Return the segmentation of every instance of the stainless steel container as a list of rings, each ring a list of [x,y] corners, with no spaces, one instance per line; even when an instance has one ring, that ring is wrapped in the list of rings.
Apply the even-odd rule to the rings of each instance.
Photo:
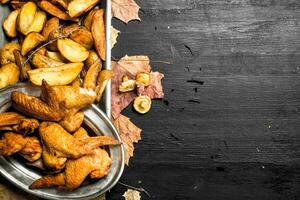
[[[113,146],[108,148],[110,154],[112,158],[112,164],[110,172],[106,177],[95,182],[86,182],[79,188],[74,191],[70,192],[59,191],[54,188],[40,189],[30,190],[28,187],[31,183],[42,175],[41,173],[34,169],[27,166],[21,161],[13,156],[8,158],[0,157],[0,174],[6,178],[16,186],[29,193],[47,199],[64,200],[71,199],[89,199],[97,197],[110,189],[117,183],[122,174],[124,166],[124,149],[123,144],[119,146]],[[84,124],[88,129],[99,135],[106,135],[111,136],[121,141],[117,131],[110,120],[111,112],[111,84],[109,83],[106,89],[105,96],[104,106],[106,113],[100,110],[98,106],[94,105],[90,106],[84,110],[85,117]],[[20,83],[0,91],[0,112],[5,112],[11,106],[11,102],[10,98],[12,91],[21,91],[38,97],[40,93],[40,88],[29,84]],[[107,47],[106,56],[106,69],[110,69],[111,57],[110,43],[111,21],[111,0],[107,0],[106,5],[106,43]],[[8,6],[0,6],[0,18],[1,24],[9,12]],[[4,35],[2,28],[0,34],[0,47],[2,47],[7,40],[7,39]]]

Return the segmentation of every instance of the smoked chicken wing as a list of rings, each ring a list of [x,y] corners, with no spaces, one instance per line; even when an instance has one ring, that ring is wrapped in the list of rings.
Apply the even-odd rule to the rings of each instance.
[[[26,135],[33,133],[38,127],[39,126],[39,122],[35,119],[28,119],[21,115],[17,113],[13,112],[7,112],[5,113],[1,113],[0,116],[0,130],[4,130],[17,132]]]
[[[3,156],[10,156],[13,154],[18,153],[22,156],[27,160],[31,162],[38,160],[41,156],[42,152],[42,148],[40,143],[37,137],[26,137],[22,135],[16,133],[10,132],[8,132],[3,134],[2,138],[0,140],[0,155]]]
[[[92,173],[94,178],[101,178],[107,174],[109,170],[111,164],[111,160],[106,151],[99,148],[95,149],[89,154],[80,158],[68,160],[66,164],[66,167],[64,172],[54,175],[48,175],[41,178],[35,181],[30,185],[30,189],[36,189],[46,187],[57,186],[61,189],[70,191],[75,189],[79,187],[88,175]]]
[[[66,109],[70,109],[74,108],[79,110],[91,104],[95,101],[96,97],[96,93],[92,90],[91,89],[87,89],[77,86],[52,86],[48,85],[46,81],[43,81],[42,88],[41,98],[46,102],[52,107],[59,107],[59,104],[64,103],[65,110]]]
[[[46,166],[53,169],[58,170],[64,167],[63,163],[66,161],[66,158],[78,158],[90,153],[96,148],[107,145],[115,145],[120,144],[118,141],[108,136],[99,136],[84,138],[78,138],[68,133],[63,127],[56,123],[50,122],[42,122],[39,129],[39,134],[43,144],[44,144],[43,158]]]
[[[15,112],[4,112],[6,113],[1,113],[0,116],[0,127],[2,127],[14,125],[18,124],[20,121],[20,120],[25,118],[24,116],[19,114]]]
[[[72,109],[68,111],[62,120],[58,123],[69,132],[73,133],[74,132],[78,130],[81,126],[84,119],[84,113],[81,111],[77,111],[77,109]]]
[[[41,120],[52,121],[60,121],[64,115],[63,111],[61,111],[50,106],[36,97],[28,95],[24,93],[16,91],[14,91],[11,96],[12,100],[12,104],[15,109],[26,115],[28,115]]]

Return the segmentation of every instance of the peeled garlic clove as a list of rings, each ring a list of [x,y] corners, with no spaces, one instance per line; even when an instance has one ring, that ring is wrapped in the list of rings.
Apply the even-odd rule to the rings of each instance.
[[[140,85],[149,86],[151,83],[150,73],[144,72],[140,72],[142,73],[138,73],[136,76],[136,81],[137,85]]]
[[[126,92],[133,91],[136,87],[136,81],[134,80],[125,80],[127,81],[123,81],[119,87],[119,91],[122,92]]]
[[[133,105],[135,110],[140,113],[143,114],[147,113],[150,109],[151,107],[151,98],[147,96],[141,96],[137,97],[134,101],[134,104]]]

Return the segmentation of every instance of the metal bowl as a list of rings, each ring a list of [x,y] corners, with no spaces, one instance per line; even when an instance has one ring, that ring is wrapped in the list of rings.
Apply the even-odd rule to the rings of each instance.
[[[89,199],[94,198],[104,193],[113,187],[118,181],[122,174],[124,166],[124,149],[122,144],[118,146],[110,146],[108,149],[112,159],[112,165],[109,173],[106,177],[95,182],[86,182],[79,188],[71,192],[60,191],[54,188],[40,189],[30,190],[28,187],[33,181],[41,177],[42,174],[38,171],[25,165],[21,160],[15,157],[0,157],[0,173],[12,183],[23,190],[34,195],[47,199],[63,200],[72,199]],[[107,117],[104,112],[99,109],[96,105],[91,105],[84,110],[85,117],[84,120],[84,126],[86,127],[97,135],[107,135],[115,138],[120,141],[121,141],[115,127]],[[40,87],[29,85],[31,84],[18,84],[4,90],[0,90],[0,113],[4,112],[10,108],[11,104],[11,95],[12,91],[20,91],[35,96],[40,96]]]

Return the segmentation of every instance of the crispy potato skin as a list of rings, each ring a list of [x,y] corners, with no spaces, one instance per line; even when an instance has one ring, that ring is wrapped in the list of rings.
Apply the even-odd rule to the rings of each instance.
[[[19,81],[19,77],[20,73],[18,66],[14,63],[4,64],[0,69],[0,89],[16,83]]]
[[[43,0],[41,1],[39,1],[38,4],[39,7],[53,16],[60,18],[58,19],[66,20],[70,20],[70,16],[63,11],[61,10],[53,4],[47,1]]]
[[[93,20],[93,17],[95,13],[97,10],[93,10],[91,11],[90,11],[84,19],[82,24],[89,30],[91,31],[92,24]]]
[[[25,35],[28,34],[28,30],[29,30],[34,20],[37,10],[37,5],[33,2],[28,2],[22,6],[20,10],[20,12],[17,19],[18,30]]]
[[[111,78],[113,75],[113,71],[111,70],[102,70],[99,74],[97,81],[97,85],[95,90],[97,94],[96,102],[97,101],[98,103],[101,99],[106,86],[108,82]]]
[[[74,0],[70,2],[68,6],[68,12],[69,14],[72,18],[80,16],[88,11],[94,7],[100,0]]]
[[[68,2],[70,1],[66,0],[51,0],[49,1],[55,5],[58,5],[64,8],[65,9],[67,9],[68,5]]]
[[[18,50],[14,50],[14,54],[16,63],[19,68],[20,72],[20,80],[23,81],[28,79],[28,76],[27,71],[31,70],[31,67],[29,63],[26,63],[24,66],[25,58],[20,54],[22,53]]]
[[[13,11],[6,17],[5,21],[4,19],[3,28],[5,32],[8,37],[12,37],[13,38],[17,36],[17,28],[16,30],[17,24],[17,18],[19,14],[20,10],[18,9]]]
[[[61,54],[67,59],[72,62],[82,62],[88,58],[89,52],[83,46],[76,42],[70,39],[66,38],[64,39],[59,39],[57,42],[57,46]]]
[[[41,68],[33,70],[28,71],[28,76],[29,74],[30,81],[36,85],[42,85],[42,81],[45,80],[50,85],[66,85],[71,83],[79,74],[82,69],[83,65],[83,63],[69,63],[58,67],[50,68]]]
[[[85,64],[87,67],[88,68],[93,64],[99,59],[100,59],[98,55],[94,50],[90,50],[89,52],[89,56],[88,57],[85,61]]]
[[[85,27],[81,27],[81,28],[70,35],[70,39],[71,39],[80,44],[88,50],[92,48],[94,44],[94,40],[90,31],[88,31]]]
[[[102,67],[102,63],[100,59],[97,60],[99,61],[93,62],[95,63],[91,65],[93,66],[90,66],[87,72],[85,78],[84,76],[83,86],[84,88],[91,89],[95,90],[97,82],[97,78]]]
[[[92,35],[94,39],[95,43],[95,47],[98,54],[100,58],[104,61],[105,61],[106,54],[105,33],[104,13],[104,12],[103,8],[94,12],[93,21],[91,29]]]
[[[50,33],[58,29],[59,27],[59,18],[55,17],[53,17],[46,22],[42,32],[42,35],[46,38],[44,39],[48,40],[49,36]]]
[[[61,37],[65,35],[68,35],[73,32],[79,29],[80,29],[80,25],[78,24],[71,24],[71,25],[61,28],[55,30],[50,33],[49,36],[48,40],[53,40]],[[53,51],[58,51],[57,42],[58,41],[53,42],[52,44],[48,45],[48,49],[52,50]]]
[[[0,52],[0,55],[1,65],[4,65],[10,63],[15,63],[15,59],[14,54],[13,55],[14,50],[20,50],[21,47],[20,46],[18,43],[10,42],[11,43],[6,43],[2,48]]]
[[[45,39],[41,34],[34,32],[32,32],[28,34],[25,38],[22,45],[21,50],[21,54],[24,56],[30,51],[36,47],[41,43],[46,40]]]
[[[32,59],[32,61],[31,61],[33,65],[37,68],[49,68],[58,67],[64,65],[65,63],[58,61],[52,59],[46,56],[39,54],[35,54]]]

